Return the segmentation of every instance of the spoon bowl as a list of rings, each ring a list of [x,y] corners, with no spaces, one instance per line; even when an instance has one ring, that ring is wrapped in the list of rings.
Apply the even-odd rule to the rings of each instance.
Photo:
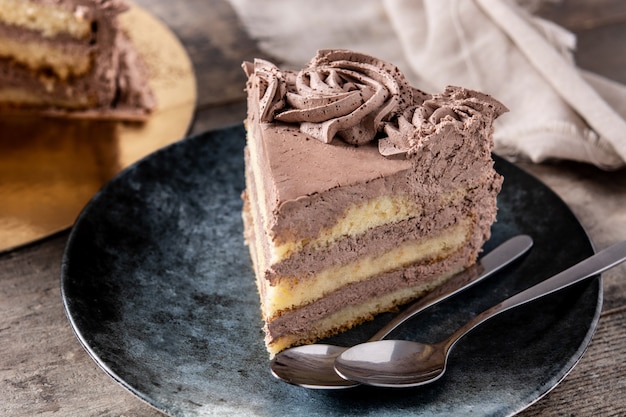
[[[474,285],[492,275],[520,257],[532,247],[533,243],[532,239],[526,235],[519,235],[508,240],[484,256],[473,266],[450,278],[446,283],[413,304],[398,315],[369,339],[370,342],[381,340],[404,322],[430,307]],[[270,366],[272,374],[279,379],[292,384],[313,389],[343,389],[358,386],[358,382],[344,379],[337,374],[334,369],[335,359],[349,348],[326,344],[310,344],[287,349],[281,352],[272,359]]]
[[[522,305],[567,287],[594,276],[625,261],[626,257],[626,240],[612,246],[584,260],[562,272],[505,300],[476,316],[443,341],[432,345],[409,341],[389,340],[369,342],[354,346],[340,354],[335,361],[335,370],[342,378],[364,384],[385,387],[412,387],[422,385],[437,380],[444,374],[449,353],[459,339],[481,324],[503,312]]]
[[[360,385],[358,382],[347,380],[339,376],[334,370],[334,363],[337,357],[347,349],[346,347],[337,346],[328,344],[313,344],[300,346],[296,348],[288,349],[275,357],[271,364],[271,370],[273,375],[278,378],[287,382],[307,388],[318,389],[342,389],[349,388]]]
[[[438,344],[434,345],[402,340],[382,340],[358,345],[341,353],[341,364],[337,372],[342,375],[354,375],[366,368],[368,373],[367,384],[382,387],[417,386],[435,381],[445,373],[447,351]],[[390,362],[401,363],[406,367],[390,367]],[[364,362],[363,358],[367,358]]]

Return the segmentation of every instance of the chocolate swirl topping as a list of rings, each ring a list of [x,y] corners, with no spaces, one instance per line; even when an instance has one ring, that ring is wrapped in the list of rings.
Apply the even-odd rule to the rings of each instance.
[[[473,118],[487,117],[491,121],[507,110],[503,105],[488,95],[458,87],[448,86],[441,94],[433,95],[419,106],[409,108],[397,118],[396,123],[387,123],[384,129],[387,137],[379,139],[379,151],[384,156],[391,157],[406,156],[410,157],[418,145],[418,138],[426,137],[434,133],[437,129],[446,124],[457,125],[460,130],[465,124],[469,125]]]
[[[275,120],[292,123],[300,123],[300,130],[328,144],[336,135],[349,144],[362,144],[373,140],[378,131],[382,131],[383,121],[391,119],[399,110],[403,102],[412,103],[413,90],[398,69],[384,62],[368,56],[345,51],[320,51],[307,68],[299,72],[295,78],[295,84],[289,87],[286,97],[289,109],[276,115]]]
[[[489,96],[456,87],[449,87],[440,95],[430,95],[411,87],[399,69],[391,64],[367,55],[345,50],[321,50],[305,69],[298,72],[282,71],[269,61],[257,60],[252,63],[244,63],[244,69],[249,78],[248,89],[257,89],[260,117],[263,122],[279,122],[299,124],[301,131],[325,143],[329,143],[336,137],[350,144],[359,145],[378,139],[380,153],[388,157],[409,156],[418,132],[424,133],[441,123],[460,123],[478,113],[491,108],[496,116],[505,111],[504,107]]]

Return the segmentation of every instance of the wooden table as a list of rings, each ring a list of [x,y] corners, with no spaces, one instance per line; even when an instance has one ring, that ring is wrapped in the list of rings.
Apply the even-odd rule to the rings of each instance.
[[[163,415],[132,395],[106,375],[88,356],[76,339],[64,314],[59,289],[60,261],[68,235],[66,231],[0,256],[0,416],[158,416]],[[245,80],[239,66],[242,60],[262,55],[245,33],[229,4],[222,0],[189,0],[174,2],[163,0],[138,0],[137,2],[165,21],[178,35],[188,50],[194,64],[198,81],[198,102],[197,115],[190,134],[240,122],[245,114],[243,88]],[[597,332],[587,352],[568,377],[549,394],[520,415],[525,416],[626,416],[626,266],[622,265],[604,275],[604,307]],[[534,164],[520,163],[521,167],[540,178],[567,202],[583,224],[598,250],[626,238],[626,171],[604,172],[592,167],[573,163]],[[589,2],[579,0],[544,6],[540,14],[556,21],[577,33],[579,41],[578,61],[581,66],[626,84],[626,3],[616,0]]]

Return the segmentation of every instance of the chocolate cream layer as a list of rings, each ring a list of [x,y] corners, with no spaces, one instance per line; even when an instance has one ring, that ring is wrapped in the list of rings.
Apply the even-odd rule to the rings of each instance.
[[[66,54],[69,63],[76,56],[86,57],[89,61],[85,70],[84,62],[76,61],[78,68],[62,67],[63,63],[56,67],[58,59],[21,62],[10,56],[0,56],[0,95],[8,105],[20,107],[54,107],[75,109],[98,108],[106,109],[120,107],[139,109],[143,114],[155,106],[154,99],[147,83],[146,71],[128,40],[118,27],[117,16],[128,9],[124,2],[104,0],[65,0],[61,1],[43,0],[30,0],[34,11],[39,5],[49,8],[54,6],[72,14],[81,22],[88,22],[89,32],[86,37],[78,38],[61,29],[51,34],[46,32],[44,20],[40,28],[0,24],[0,37],[20,42],[29,47],[38,47],[44,50],[49,50],[54,58]]]
[[[439,278],[451,272],[457,272],[470,265],[474,262],[480,246],[477,247],[477,239],[473,239],[470,243],[443,260],[412,265],[406,268],[396,269],[373,277],[368,280],[351,284],[323,297],[315,302],[294,310],[286,312],[266,323],[264,328],[266,332],[266,339],[270,344],[284,336],[295,336],[299,343],[311,342],[308,339],[311,326],[345,310],[372,300],[383,300],[387,294],[397,293],[404,289],[414,289],[404,298],[395,298],[393,304],[383,305],[349,323],[336,324],[323,330],[326,337],[352,327],[372,318],[376,314],[393,310],[397,307],[423,295],[445,281],[438,281]]]
[[[474,204],[481,204],[490,205],[493,195],[488,184],[484,184],[463,195],[459,202],[446,203],[443,199],[436,198],[424,203],[423,211],[415,216],[402,221],[390,223],[370,229],[363,233],[356,235],[347,235],[335,241],[331,245],[321,248],[312,248],[305,245],[302,250],[285,259],[274,264],[265,273],[265,279],[273,284],[279,281],[297,281],[309,279],[314,279],[318,272],[335,265],[343,265],[366,256],[379,256],[392,250],[406,242],[420,242],[432,236],[437,235],[457,224],[463,219],[476,219],[480,214],[474,208]]]

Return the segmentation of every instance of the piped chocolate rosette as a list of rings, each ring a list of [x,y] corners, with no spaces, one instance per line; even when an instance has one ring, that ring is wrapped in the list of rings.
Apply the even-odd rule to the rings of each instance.
[[[378,139],[380,153],[387,157],[410,156],[412,148],[417,145],[414,138],[431,133],[440,122],[461,122],[476,114],[481,114],[487,108],[494,108],[493,113],[502,112],[501,105],[486,95],[456,87],[447,87],[442,94],[430,95],[411,86],[397,66],[368,55],[345,50],[320,50],[304,69],[298,72],[282,71],[270,62],[257,59],[253,64],[247,63],[243,66],[249,77],[253,72],[262,82],[259,86],[259,103],[262,122],[279,122],[299,124],[300,131],[328,144],[336,137],[349,144],[359,145]]]
[[[419,105],[409,108],[392,123],[385,123],[384,130],[387,137],[379,140],[379,149],[381,154],[388,157],[392,157],[400,155],[413,156],[423,144],[424,140],[435,134],[446,125],[452,125],[461,130],[472,125],[472,121],[482,119],[486,117],[495,118],[507,110],[503,105],[489,96],[478,92],[457,87],[449,86],[440,94],[436,94]],[[490,149],[493,147],[493,138],[484,145]]]
[[[348,51],[320,51],[307,67],[295,76],[295,82],[287,87],[286,102],[289,107],[275,116],[275,120],[292,123],[300,123],[301,131],[308,134],[325,143],[330,143],[336,135],[349,144],[362,144],[373,140],[378,132],[382,131],[385,122],[395,117],[405,103],[413,103],[414,91],[396,66],[369,56]]]

